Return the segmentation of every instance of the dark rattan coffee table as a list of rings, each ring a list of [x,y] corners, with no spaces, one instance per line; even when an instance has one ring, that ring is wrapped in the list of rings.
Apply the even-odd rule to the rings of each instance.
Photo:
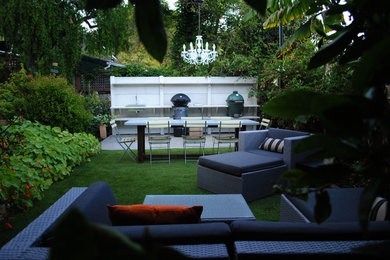
[[[214,194],[210,195],[147,195],[144,200],[143,204],[152,205],[164,205],[187,206],[203,205],[203,211],[201,217],[202,222],[217,221],[229,222],[235,220],[256,220],[256,219],[245,200],[241,194]]]

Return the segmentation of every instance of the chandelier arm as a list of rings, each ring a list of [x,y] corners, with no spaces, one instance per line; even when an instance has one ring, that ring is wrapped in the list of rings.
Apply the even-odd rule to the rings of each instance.
[[[200,2],[198,2],[198,35],[201,35],[200,24]]]

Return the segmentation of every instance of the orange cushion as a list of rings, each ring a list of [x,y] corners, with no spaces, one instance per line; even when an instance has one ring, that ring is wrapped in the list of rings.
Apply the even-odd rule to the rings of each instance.
[[[138,204],[134,205],[115,205],[113,206],[107,205],[109,217],[113,226],[123,225],[143,225],[166,224],[176,224],[197,223],[201,222],[200,216],[203,210],[203,206],[194,206],[190,207],[184,206],[156,205],[150,205]]]

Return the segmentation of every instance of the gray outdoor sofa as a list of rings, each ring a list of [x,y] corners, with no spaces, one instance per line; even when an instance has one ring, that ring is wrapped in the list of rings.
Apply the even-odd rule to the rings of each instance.
[[[241,193],[247,201],[251,201],[265,197],[273,194],[273,186],[278,180],[281,174],[288,169],[294,168],[296,163],[302,161],[309,153],[297,154],[293,153],[293,149],[297,142],[303,138],[309,136],[309,133],[283,129],[270,128],[265,130],[243,131],[239,132],[239,151],[230,153],[201,156],[198,161],[197,170],[197,186],[214,193]],[[282,152],[275,152],[259,149],[260,145],[264,142],[266,138],[271,138],[284,140],[284,148]]]
[[[145,241],[145,230],[147,229],[149,242],[154,242],[158,245],[170,247],[189,257],[200,259],[229,259],[230,250],[232,244],[230,228],[228,224],[223,222],[213,222],[189,224],[145,225],[117,226],[112,226],[108,213],[107,204],[112,205],[117,205],[118,203],[109,185],[104,182],[96,182],[87,187],[76,187],[72,188],[43,213],[0,249],[0,260],[17,260],[21,259],[36,260],[47,260],[49,256],[49,252],[55,238],[57,223],[73,208],[77,208],[86,218],[89,222],[100,224],[111,227],[126,236],[133,241],[141,243]],[[82,236],[81,230],[76,236]]]
[[[247,220],[239,220],[230,222],[213,222],[189,224],[146,225],[124,226],[111,226],[109,219],[106,204],[115,205],[117,201],[109,185],[103,182],[96,182],[87,187],[78,187],[72,188],[36,219],[0,249],[0,260],[6,260],[27,259],[32,260],[47,260],[53,239],[55,227],[67,212],[74,207],[78,208],[90,222],[103,224],[115,229],[133,241],[142,242],[145,238],[145,227],[149,231],[148,241],[173,248],[187,256],[194,259],[236,260],[253,259],[289,259],[297,256],[308,259],[334,259],[339,257],[345,259],[361,259],[362,255],[354,252],[353,248],[369,244],[377,244],[385,241],[389,242],[390,226],[389,222],[381,221],[370,222],[369,233],[363,235],[356,220],[358,198],[355,192],[347,192],[354,203],[348,204],[351,200],[343,202],[343,190],[337,191],[335,196],[331,195],[340,205],[344,205],[346,209],[352,212],[352,218],[348,219],[348,214],[343,217],[342,222],[334,222],[334,217],[327,223],[320,224],[313,223],[275,222]],[[282,207],[291,208],[291,204],[281,203],[281,214],[290,214],[291,210],[286,210]],[[311,210],[310,201],[306,209]],[[82,235],[76,232],[74,236]]]
[[[236,221],[230,224],[233,235],[236,256],[236,260],[269,258],[273,259],[286,258],[294,256],[306,259],[361,259],[364,255],[368,259],[389,259],[390,251],[388,247],[390,240],[390,223],[388,219],[384,221],[369,221],[367,233],[362,231],[359,220],[359,209],[363,188],[327,188],[332,209],[330,216],[321,224],[316,223],[314,218],[315,192],[310,192],[307,201],[287,194],[281,194],[279,222],[249,221]],[[353,251],[362,246],[383,244],[381,247],[376,247],[371,253],[376,253],[368,257],[362,252]]]

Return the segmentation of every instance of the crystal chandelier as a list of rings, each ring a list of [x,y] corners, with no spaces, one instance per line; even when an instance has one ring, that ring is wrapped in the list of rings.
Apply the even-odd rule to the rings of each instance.
[[[181,53],[181,55],[184,61],[191,64],[196,65],[207,65],[215,60],[218,55],[215,44],[213,44],[213,50],[209,50],[209,45],[207,41],[204,49],[203,45],[203,41],[202,36],[200,32],[200,3],[204,1],[202,0],[196,0],[198,3],[198,35],[196,36],[195,47],[195,49],[192,42],[190,44],[190,48],[186,52],[186,47],[184,43],[183,46],[183,50]]]

